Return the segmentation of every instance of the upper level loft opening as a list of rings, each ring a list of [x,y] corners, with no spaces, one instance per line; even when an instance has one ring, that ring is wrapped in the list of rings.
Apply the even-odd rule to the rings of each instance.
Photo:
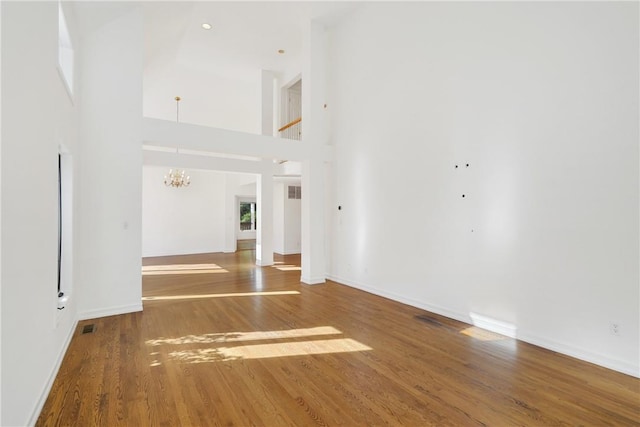
[[[301,108],[300,84],[292,88],[290,83],[302,70],[304,35],[313,16],[311,5],[294,2],[150,2],[144,5],[145,33],[145,57],[143,83],[143,115],[147,117],[175,121],[175,96],[180,96],[180,122],[248,133],[280,137],[279,127],[289,122],[291,111],[282,108],[282,91],[297,92],[298,115]],[[300,135],[294,138],[295,128],[283,137],[299,140]],[[265,115],[269,124],[265,127]]]

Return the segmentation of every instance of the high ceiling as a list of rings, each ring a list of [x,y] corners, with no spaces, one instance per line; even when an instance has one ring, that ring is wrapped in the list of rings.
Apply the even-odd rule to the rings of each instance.
[[[159,64],[174,63],[193,68],[197,68],[236,78],[251,76],[255,78],[257,69],[265,69],[280,72],[300,70],[303,36],[306,27],[312,18],[326,25],[332,25],[355,7],[353,3],[345,2],[229,2],[202,1],[198,2],[179,1],[175,2],[77,2],[76,15],[81,33],[85,33],[118,17],[139,6],[143,8],[145,31],[145,67]],[[212,27],[209,31],[202,28],[202,23],[209,23]],[[277,53],[281,48],[285,54]]]

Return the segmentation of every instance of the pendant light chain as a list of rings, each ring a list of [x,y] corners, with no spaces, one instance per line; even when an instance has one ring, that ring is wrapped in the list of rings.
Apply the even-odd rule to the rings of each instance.
[[[184,187],[188,187],[190,184],[190,176],[186,176],[186,171],[178,169],[170,169],[168,175],[164,175],[164,184],[167,186],[177,188]],[[178,96],[175,97],[176,105],[176,123],[179,123],[179,101],[182,99]],[[179,154],[179,150],[176,146],[176,154]]]

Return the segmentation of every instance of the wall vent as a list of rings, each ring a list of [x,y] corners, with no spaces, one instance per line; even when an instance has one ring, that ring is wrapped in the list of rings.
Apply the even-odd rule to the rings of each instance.
[[[301,186],[288,186],[288,199],[301,199]]]
[[[87,324],[89,325],[84,325],[82,329],[82,334],[87,334],[95,332],[96,329],[95,324]]]

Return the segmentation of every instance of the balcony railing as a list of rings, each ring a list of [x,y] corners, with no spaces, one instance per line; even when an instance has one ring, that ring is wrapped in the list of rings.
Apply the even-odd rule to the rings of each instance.
[[[290,139],[295,140],[301,140],[301,122],[302,118],[300,117],[286,124],[279,129],[278,130],[282,138]]]

